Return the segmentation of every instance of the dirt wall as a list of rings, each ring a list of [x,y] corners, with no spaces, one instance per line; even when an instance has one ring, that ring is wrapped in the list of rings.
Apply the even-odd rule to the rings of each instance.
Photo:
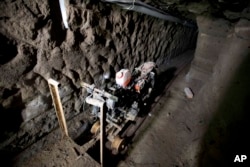
[[[60,91],[66,119],[69,120],[74,117],[83,112],[82,108],[83,100],[83,93],[78,82],[83,80],[90,83],[98,84],[103,73],[108,71],[113,75],[121,68],[133,68],[145,61],[154,61],[159,65],[166,63],[169,59],[177,56],[188,49],[195,47],[196,41],[196,30],[172,23],[160,20],[143,14],[122,10],[116,6],[95,1],[91,1],[83,2],[79,1],[69,2],[68,9],[69,15],[68,19],[69,29],[65,29],[62,23],[61,15],[59,5],[57,1],[41,1],[16,0],[12,1],[1,1],[0,6],[0,39],[1,45],[0,56],[0,145],[1,153],[15,153],[20,151],[45,136],[58,126],[57,119],[52,104],[52,102],[47,83],[47,78],[52,78],[62,83]]]

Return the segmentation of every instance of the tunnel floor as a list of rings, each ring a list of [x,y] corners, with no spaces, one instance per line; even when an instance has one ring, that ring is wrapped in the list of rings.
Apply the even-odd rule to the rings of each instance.
[[[234,133],[230,129],[245,127],[244,118],[240,118],[242,124],[238,124],[234,120],[230,120],[223,125],[216,122],[217,108],[213,107],[211,100],[215,95],[205,87],[203,87],[204,83],[200,77],[201,71],[197,70],[197,75],[189,76],[188,72],[190,69],[190,63],[193,57],[193,52],[189,52],[184,56],[180,56],[180,58],[171,60],[162,67],[162,71],[175,68],[174,75],[162,73],[168,77],[165,88],[155,100],[151,107],[151,110],[142,125],[136,133],[132,141],[126,154],[120,156],[118,160],[113,157],[108,156],[106,161],[111,162],[108,166],[130,167],[135,166],[151,167],[168,166],[205,166],[228,165],[232,162],[235,155],[242,151],[242,146],[246,143],[243,141],[237,148],[233,150],[228,149],[231,142],[234,142],[235,138],[233,137]],[[84,147],[78,145],[70,139],[65,138],[61,140],[55,141],[53,145],[50,145],[45,148],[41,147],[41,142],[33,145],[33,149],[36,148],[36,151],[31,150],[32,148],[26,150],[15,159],[15,166],[100,166],[93,156],[93,152],[84,152]],[[185,87],[190,87],[194,94],[194,99],[188,99],[185,95],[184,90]],[[237,134],[242,134],[239,130]],[[207,99],[211,99],[209,103]],[[56,134],[59,135],[58,131]]]

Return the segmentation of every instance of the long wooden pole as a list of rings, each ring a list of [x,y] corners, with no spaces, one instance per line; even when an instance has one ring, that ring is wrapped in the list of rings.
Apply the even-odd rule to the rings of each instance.
[[[105,132],[105,117],[106,109],[105,102],[104,102],[100,100],[88,97],[87,96],[86,101],[87,103],[92,105],[97,106],[100,108],[100,159],[101,167],[104,167],[105,162],[104,161],[104,148]]]
[[[100,116],[100,156],[101,166],[104,167],[105,162],[104,161],[105,157],[104,159],[104,151],[105,135],[105,121],[106,117],[105,119],[106,108],[105,103],[103,103],[100,109],[100,113],[101,111]]]
[[[61,128],[63,136],[64,135],[69,136],[68,134],[68,130],[63,109],[59,93],[58,88],[59,82],[56,81],[52,79],[48,79],[49,89],[50,87],[50,93],[51,93],[54,106],[59,123],[60,128]]]

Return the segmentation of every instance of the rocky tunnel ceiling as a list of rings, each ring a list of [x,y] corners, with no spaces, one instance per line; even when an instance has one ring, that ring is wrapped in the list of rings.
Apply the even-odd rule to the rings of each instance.
[[[195,50],[199,27],[190,27],[180,24],[156,18],[145,14],[123,9],[117,5],[96,0],[92,1],[72,0],[67,2],[68,20],[69,29],[64,27],[58,1],[46,1],[13,0],[0,2],[0,127],[0,145],[1,153],[8,157],[13,156],[47,135],[55,129],[58,125],[47,83],[47,78],[53,78],[64,84],[60,93],[67,121],[83,113],[83,93],[78,82],[84,81],[91,83],[100,84],[100,78],[104,72],[109,72],[114,76],[115,72],[124,67],[132,69],[146,61],[153,61],[160,66],[166,64],[169,60],[177,57],[188,50]],[[242,18],[249,20],[250,16],[249,2],[242,0],[212,0],[208,1],[202,0],[187,1],[181,0],[159,0],[155,1],[142,1],[175,17],[189,22],[196,25],[196,17],[201,16],[212,18],[222,18],[233,24],[237,22]]]

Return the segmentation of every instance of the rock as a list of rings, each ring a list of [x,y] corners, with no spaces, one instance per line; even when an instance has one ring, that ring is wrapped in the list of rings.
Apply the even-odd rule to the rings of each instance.
[[[72,48],[75,43],[75,37],[74,32],[68,29],[67,32],[66,39],[65,43],[67,44],[67,48],[70,48],[68,49],[69,51],[73,49]]]
[[[33,118],[37,116],[41,113],[45,111],[51,107],[51,98],[48,98],[44,96],[39,95],[39,96],[36,97],[31,101],[26,104],[25,108],[22,112],[22,117],[24,121],[28,121]]]
[[[75,110],[79,113],[82,106],[84,102],[84,99],[80,98],[75,98],[74,109]]]
[[[188,6],[188,11],[189,11],[196,14],[201,14],[205,12],[208,12],[208,10],[210,6],[207,2],[202,2],[198,3],[190,3]]]
[[[37,77],[35,81],[35,82],[37,86],[36,85],[36,90],[40,92],[40,94],[45,95],[43,96],[48,96],[49,93],[50,95],[49,90],[47,79],[46,81],[45,79],[41,77]]]
[[[38,49],[37,59],[37,63],[34,69],[34,72],[38,74],[43,77],[43,78],[47,80],[48,79],[49,79],[51,75],[52,67],[49,65],[48,60],[46,55],[47,55],[46,51],[45,51],[41,49],[39,51]]]
[[[236,20],[240,18],[241,16],[241,14],[236,12],[231,12],[233,11],[226,10],[226,12],[225,10],[223,14],[229,19],[232,20]]]
[[[188,99],[192,99],[194,95],[191,89],[192,88],[186,87],[184,89],[185,94]]]
[[[51,52],[51,57],[50,55],[49,60],[48,62],[50,66],[51,67],[55,68],[57,70],[61,71],[65,65],[63,58],[63,56],[59,47],[55,47]]]
[[[95,39],[95,37],[93,33],[93,29],[92,28],[88,28],[84,30],[85,39],[84,42],[88,45],[92,45],[94,43]]]
[[[33,47],[26,45],[22,44],[18,46],[18,54],[15,56],[16,57],[6,64],[0,66],[0,77],[1,83],[0,81],[0,86],[10,87],[14,84],[16,84],[23,74],[28,72],[31,70],[32,70],[36,63],[36,51]]]
[[[227,37],[228,35],[228,34],[232,33],[231,30],[231,26],[230,22],[223,19],[214,18],[210,18],[199,16],[198,18],[197,16],[197,21],[199,29],[199,32],[205,34],[213,36],[222,37]]]
[[[248,40],[250,39],[250,21],[245,19],[241,19],[237,24],[235,27],[235,32],[237,36],[237,37]]]

